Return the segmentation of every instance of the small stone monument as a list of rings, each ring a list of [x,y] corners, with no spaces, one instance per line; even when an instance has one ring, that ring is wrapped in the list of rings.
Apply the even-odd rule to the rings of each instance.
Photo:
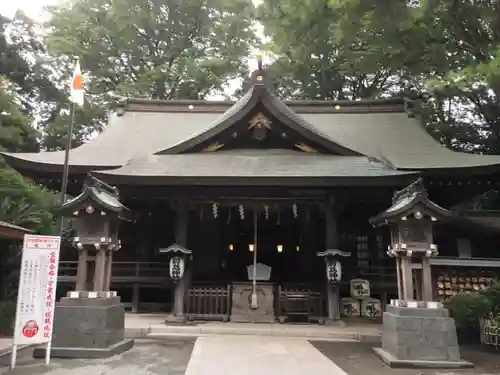
[[[392,367],[408,367],[449,368],[472,367],[471,363],[461,360],[458,345],[455,323],[441,303],[432,301],[431,274],[429,258],[437,254],[437,247],[433,242],[432,226],[438,220],[447,220],[453,217],[453,213],[431,202],[420,178],[414,183],[394,195],[392,207],[370,220],[373,225],[386,225],[390,226],[391,243],[387,254],[396,258],[398,289],[399,299],[391,302],[383,316],[382,348],[374,348],[375,353],[387,364]],[[415,272],[419,274],[417,285],[412,284]]]
[[[130,211],[119,202],[117,190],[101,182],[89,175],[85,183],[83,192],[75,198],[66,202],[56,210],[59,215],[72,218],[72,224],[77,233],[73,241],[78,253],[78,267],[75,291],[70,292],[56,304],[51,355],[57,358],[103,358],[124,352],[133,346],[133,340],[124,339],[125,319],[125,310],[116,292],[110,290],[113,253],[121,248],[118,238],[118,223],[120,219],[129,219]],[[45,349],[35,349],[35,357],[45,356]],[[94,272],[88,272],[91,266]]]

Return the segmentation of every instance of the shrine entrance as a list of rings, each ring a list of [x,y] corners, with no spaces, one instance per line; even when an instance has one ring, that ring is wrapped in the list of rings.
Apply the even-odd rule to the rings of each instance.
[[[294,203],[284,202],[280,204],[259,202],[245,205],[246,209],[241,205],[217,207],[216,213],[210,221],[205,217],[205,226],[201,228],[200,238],[204,239],[193,251],[195,270],[192,283],[202,288],[214,284],[214,279],[210,279],[206,273],[203,281],[198,277],[216,257],[220,265],[215,284],[227,291],[227,305],[226,318],[238,322],[264,322],[308,320],[312,309],[316,317],[324,316],[324,290],[325,284],[324,261],[316,255],[325,248],[324,239],[324,216],[316,206],[302,206]],[[310,306],[312,299],[315,307]],[[209,230],[211,235],[206,234]]]

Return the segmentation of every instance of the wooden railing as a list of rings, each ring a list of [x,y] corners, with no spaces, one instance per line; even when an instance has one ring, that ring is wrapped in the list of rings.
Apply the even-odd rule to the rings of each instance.
[[[184,302],[184,310],[186,315],[189,320],[216,320],[229,321],[231,310],[231,301],[232,293],[230,284],[226,285],[212,285],[194,286],[188,289]]]
[[[309,322],[316,321],[323,325],[325,317],[325,294],[320,290],[315,290],[311,285],[289,284],[277,287],[277,292],[275,295],[275,314],[281,323],[296,318],[303,318]]]
[[[111,283],[130,283],[153,284],[161,284],[170,282],[168,264],[157,262],[113,262]],[[59,265],[59,276],[58,278],[60,282],[76,282],[77,266],[79,262],[73,261],[61,261]]]

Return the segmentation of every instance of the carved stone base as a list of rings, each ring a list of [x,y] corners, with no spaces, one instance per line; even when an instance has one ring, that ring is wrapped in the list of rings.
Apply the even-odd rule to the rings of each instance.
[[[257,285],[257,294],[258,308],[251,308],[252,282],[244,282],[242,283],[233,283],[232,307],[231,314],[231,321],[236,322],[269,323],[274,323],[275,321],[273,299],[273,283],[259,282]]]
[[[187,322],[187,317],[183,315],[181,316],[176,315],[172,314],[169,314],[166,318],[165,322],[166,324],[171,323],[176,323],[178,324]]]
[[[387,306],[387,310],[383,316],[382,348],[374,348],[375,353],[387,364],[392,367],[407,367],[416,368],[420,367],[433,368],[443,368],[474,367],[471,363],[461,360],[459,350],[455,324],[453,319],[449,317],[448,310],[443,308],[414,308]]]
[[[125,351],[133,347],[133,340],[124,338],[125,318],[125,311],[119,297],[105,298],[70,298],[66,297],[56,304],[55,312],[51,355],[55,357],[68,358],[98,358],[108,357]],[[45,349],[37,349],[34,353],[35,357],[44,356]]]

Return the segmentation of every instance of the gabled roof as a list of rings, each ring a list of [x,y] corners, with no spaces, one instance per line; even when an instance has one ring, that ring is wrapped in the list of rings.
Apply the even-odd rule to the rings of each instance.
[[[72,150],[70,154],[70,174],[85,174],[91,171],[107,171],[120,168],[120,173],[135,169],[139,164],[145,170],[144,161],[149,160],[153,165],[171,163],[170,171],[176,170],[176,165],[194,163],[184,154],[199,149],[200,145],[227,130],[258,108],[263,108],[282,124],[331,154],[331,168],[322,164],[315,171],[327,170],[327,175],[335,172],[338,162],[335,156],[354,157],[364,156],[383,162],[385,169],[430,174],[447,172],[455,174],[475,172],[485,174],[497,173],[500,169],[500,157],[496,155],[472,155],[450,150],[442,146],[430,136],[408,109],[408,102],[402,99],[343,101],[282,101],[272,94],[262,82],[256,81],[240,101],[196,101],[176,100],[170,101],[135,99],[129,99],[110,116],[107,128],[93,140]],[[62,173],[64,158],[64,151],[35,153],[2,153],[8,164],[25,174]],[[183,153],[187,158],[182,162],[175,158],[169,159],[164,157]],[[191,172],[177,169],[182,177]],[[313,160],[308,158],[298,164],[308,164]],[[204,154],[197,159],[203,160],[208,155]],[[102,175],[118,175],[111,172]],[[309,157],[303,154],[297,157]]]
[[[298,115],[285,104],[271,93],[264,83],[255,83],[241,99],[234,104],[212,123],[209,128],[172,147],[166,149],[156,154],[178,154],[188,152],[195,147],[209,140],[239,124],[246,117],[257,112],[257,106],[261,106],[277,119],[280,123],[299,134],[308,140],[320,145],[331,153],[349,156],[361,156],[361,154],[333,141],[321,132],[316,129],[302,117]]]
[[[122,219],[130,219],[131,211],[120,202],[117,189],[106,184],[89,175],[88,175],[84,185],[83,191],[76,197],[67,201],[61,206],[54,209],[55,213],[60,215],[69,217],[74,216],[74,212],[79,210],[89,205],[93,207],[94,210],[99,210],[107,214],[114,214]]]
[[[408,215],[418,208],[418,210],[430,216],[442,218],[450,218],[455,216],[452,212],[438,205],[430,200],[428,193],[423,184],[423,181],[420,177],[419,179],[407,187],[395,193],[391,206],[383,212],[369,220],[370,224],[377,225],[383,225],[393,221],[398,221],[403,217]]]

